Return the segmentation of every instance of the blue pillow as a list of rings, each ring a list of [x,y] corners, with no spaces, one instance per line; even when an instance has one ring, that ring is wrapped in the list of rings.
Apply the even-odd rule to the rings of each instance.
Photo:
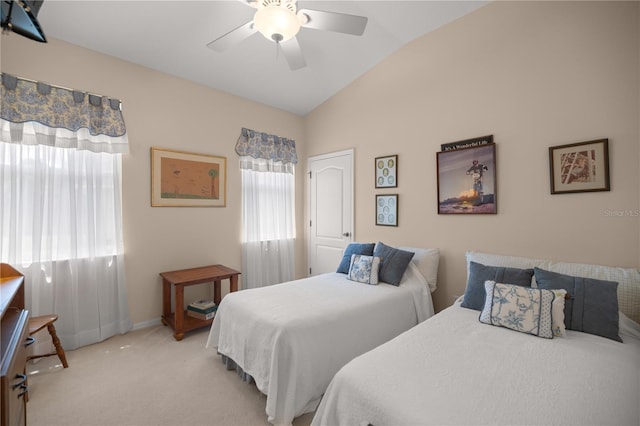
[[[619,321],[617,292],[618,282],[571,276],[544,270],[536,267],[534,268],[536,281],[540,289],[565,289],[568,293],[569,299],[565,300],[564,314],[565,328],[596,335],[622,342],[619,336]]]
[[[470,261],[468,282],[465,290],[464,299],[460,306],[480,311],[483,309],[486,295],[484,283],[488,280],[498,283],[509,284],[525,287],[531,287],[531,279],[534,273],[533,269],[524,269],[505,267],[489,266]]]
[[[373,253],[373,256],[380,257],[381,261],[380,263],[379,278],[380,281],[398,286],[414,254],[413,252],[406,251],[394,248],[386,245],[379,241],[375,246]]]
[[[351,257],[352,254],[372,256],[375,244],[373,243],[350,243],[346,248],[342,259],[340,263],[336,272],[341,273],[348,274],[350,269]]]

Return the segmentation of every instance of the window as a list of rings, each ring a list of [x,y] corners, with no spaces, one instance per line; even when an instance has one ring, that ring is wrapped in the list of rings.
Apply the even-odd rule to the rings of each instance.
[[[1,142],[0,147],[0,181],[2,210],[0,214],[0,261],[16,265],[27,265],[31,263],[122,254],[122,240],[118,237],[120,229],[120,179],[121,155],[60,148],[43,145],[24,145]]]
[[[242,244],[243,286],[248,289],[292,280],[294,276],[295,203],[295,164],[297,160],[295,141],[280,137],[243,128],[236,146],[236,151],[240,156],[240,165],[242,180]]]
[[[260,287],[292,280],[294,276],[295,200],[295,177],[292,166],[290,172],[245,169],[241,169],[242,181],[242,245],[243,283],[245,288]]]
[[[0,73],[0,103],[0,230],[0,261],[11,264],[25,276],[25,303],[32,316],[58,313],[57,333],[65,349],[73,349],[100,341],[131,328],[127,303],[123,248],[121,196],[121,168],[122,154],[128,152],[128,139],[119,100],[49,85]],[[37,342],[32,348],[35,355],[49,350],[47,341],[41,347]]]

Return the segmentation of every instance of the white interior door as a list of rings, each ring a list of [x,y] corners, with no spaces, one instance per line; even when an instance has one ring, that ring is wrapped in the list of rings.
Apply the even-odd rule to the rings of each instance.
[[[353,239],[354,221],[353,216],[353,201],[354,197],[353,184],[353,150],[348,150],[335,153],[312,157],[308,159],[310,204],[310,233],[308,252],[309,275],[315,275],[328,272],[335,272],[341,260],[344,249]]]

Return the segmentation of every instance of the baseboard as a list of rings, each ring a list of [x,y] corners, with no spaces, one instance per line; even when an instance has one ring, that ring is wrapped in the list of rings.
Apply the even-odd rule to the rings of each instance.
[[[154,326],[161,325],[161,319],[159,316],[158,318],[150,320],[137,323],[134,324],[131,330],[133,331],[136,330],[140,329]]]

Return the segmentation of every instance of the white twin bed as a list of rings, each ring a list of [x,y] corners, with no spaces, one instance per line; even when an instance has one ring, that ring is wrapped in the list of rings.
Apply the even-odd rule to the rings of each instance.
[[[315,410],[329,383],[339,369],[354,358],[393,338],[433,315],[431,292],[435,289],[439,254],[437,249],[403,248],[415,253],[398,286],[381,282],[375,286],[349,280],[349,275],[341,273],[330,273],[263,288],[240,291],[226,295],[220,304],[208,338],[207,347],[230,359],[254,380],[259,390],[267,396],[266,407],[268,421],[275,425],[290,424],[295,417]]]
[[[601,309],[592,307],[588,299],[596,294],[590,285],[601,285],[601,281],[590,282],[577,278],[571,302],[574,316],[569,322],[588,331],[566,330],[565,335],[544,338],[506,328],[479,322],[479,310],[462,307],[457,303],[383,345],[356,358],[338,372],[329,386],[315,414],[312,425],[478,425],[482,424],[523,425],[557,424],[566,425],[640,425],[640,325],[628,317],[640,320],[640,275],[637,270],[578,264],[469,252],[467,256],[468,263],[518,268],[536,268],[534,277],[545,278],[545,271],[553,271],[555,278],[566,280],[566,275],[618,282],[617,294],[619,313],[613,336],[608,338],[593,333],[606,334],[596,320],[613,304],[609,302]],[[482,307],[491,311],[503,301],[495,297]],[[542,286],[548,283],[534,281],[532,286]],[[581,303],[593,311],[578,309]],[[596,305],[603,300],[598,294]]]
[[[311,425],[552,425],[639,425],[640,366],[640,334],[637,329],[622,333],[624,344],[587,333],[568,331],[566,337],[549,340],[479,323],[476,311],[453,305],[389,342],[353,360],[338,372],[326,392]]]

